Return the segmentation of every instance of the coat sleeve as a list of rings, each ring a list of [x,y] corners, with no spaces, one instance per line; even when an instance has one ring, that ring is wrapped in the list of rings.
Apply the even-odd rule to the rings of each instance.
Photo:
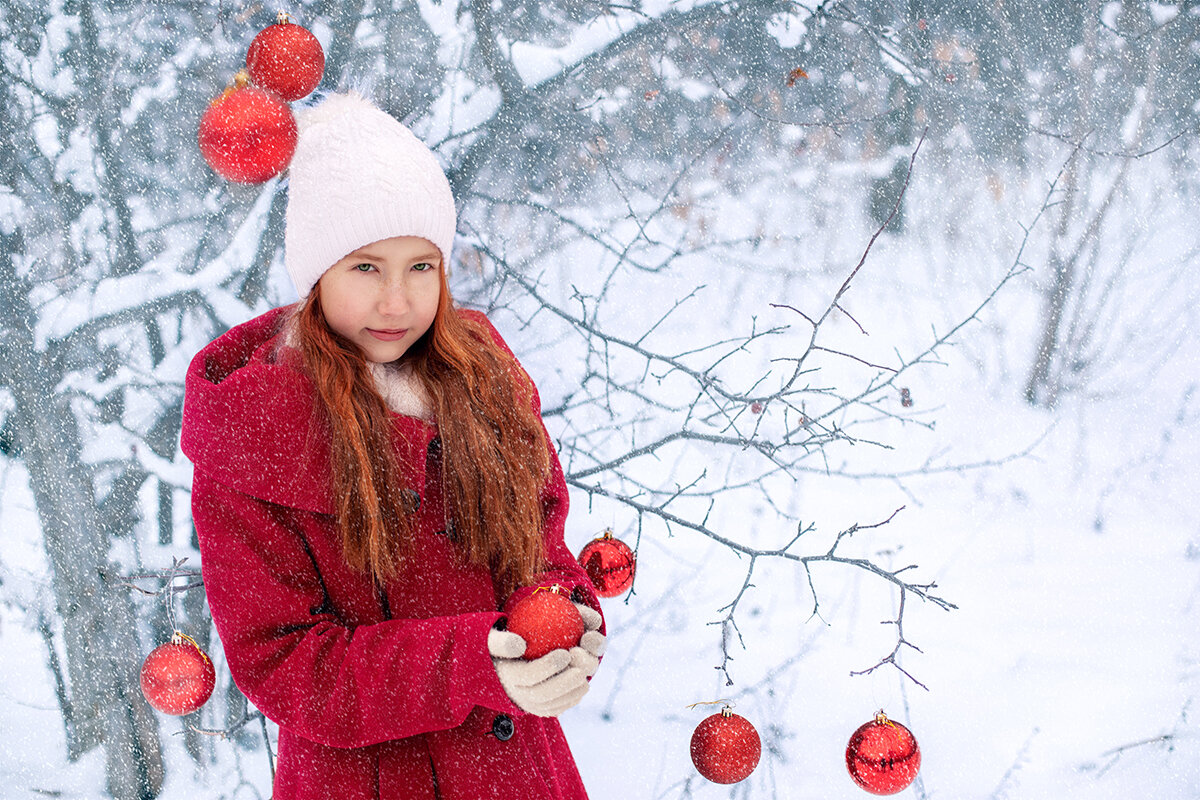
[[[196,471],[193,483],[193,514],[201,550],[206,594],[231,672],[239,688],[267,717],[307,739],[333,747],[359,747],[460,725],[476,705],[511,714],[521,713],[504,692],[487,649],[487,635],[500,613],[482,612],[415,620],[392,620],[349,627],[340,623],[327,606],[326,591],[298,523],[299,512],[249,497]]]
[[[586,573],[566,545],[564,537],[569,498],[565,477],[556,449],[545,425],[540,423],[550,455],[551,473],[543,489],[541,497],[544,534],[548,569],[539,577],[537,586],[520,588],[509,597],[504,606],[506,612],[540,586],[546,587],[557,584],[570,591],[573,600],[591,607],[603,615],[598,598]],[[524,375],[528,375],[498,332],[484,314],[474,311],[461,311],[463,315],[483,325],[499,348],[511,358]],[[530,377],[534,410],[541,420],[540,395]],[[601,631],[605,630],[602,622]]]

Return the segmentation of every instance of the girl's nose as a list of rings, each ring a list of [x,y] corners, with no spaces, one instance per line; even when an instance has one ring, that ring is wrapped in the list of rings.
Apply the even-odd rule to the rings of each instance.
[[[400,283],[389,283],[382,288],[378,304],[380,312],[386,315],[397,315],[405,313],[409,307],[406,288]]]

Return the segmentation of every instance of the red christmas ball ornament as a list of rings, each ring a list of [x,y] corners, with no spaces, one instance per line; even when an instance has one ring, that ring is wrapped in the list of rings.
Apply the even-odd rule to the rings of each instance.
[[[250,85],[244,72],[238,72],[234,84],[211,104],[200,121],[198,140],[200,151],[209,165],[219,174],[229,180],[242,183],[262,183],[287,167],[295,150],[298,134],[297,126],[289,106],[272,92]]]
[[[264,28],[253,40],[247,52],[246,65],[254,84],[274,92],[287,101],[298,100],[310,94],[320,82],[323,74],[325,58],[321,45],[313,34],[302,26],[292,23],[285,12],[279,12],[276,23]]]
[[[556,649],[568,649],[578,644],[584,632],[584,625],[581,615],[567,596],[561,593],[563,587],[555,586],[548,588],[538,588],[534,593],[518,603],[508,615],[507,630],[521,636],[526,642],[526,650],[522,657],[528,661],[538,658]]]
[[[145,698],[156,709],[169,715],[184,715],[201,707],[209,699],[215,684],[215,672],[211,660],[193,639],[176,631],[170,642],[161,645],[151,652],[144,661],[140,675],[140,685]]]
[[[846,764],[851,777],[863,789],[871,794],[886,795],[898,793],[910,785],[918,773],[921,761],[920,749],[914,736],[905,726],[889,719],[881,710],[873,720],[859,727],[850,738],[846,753]]]
[[[633,551],[622,541],[613,537],[611,531],[605,531],[604,535],[589,542],[579,554],[578,561],[587,573],[595,590],[600,597],[609,598],[619,595],[630,587],[634,579],[636,567],[636,557]]]
[[[697,726],[692,735],[690,745],[691,760],[702,776],[715,783],[728,784],[740,782],[749,776],[758,765],[761,755],[761,741],[755,727],[743,717],[733,713],[729,706],[725,706],[721,711],[708,717]]]

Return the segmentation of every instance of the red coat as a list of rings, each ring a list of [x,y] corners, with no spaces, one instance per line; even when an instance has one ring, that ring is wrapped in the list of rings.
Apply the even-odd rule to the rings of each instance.
[[[525,587],[511,598],[499,597],[488,570],[464,567],[446,534],[437,428],[419,419],[393,414],[394,440],[405,482],[420,495],[413,568],[376,591],[371,579],[347,566],[333,515],[327,431],[317,412],[315,389],[304,374],[273,358],[285,309],[276,309],[224,333],[194,357],[186,377],[182,447],[195,466],[192,503],[208,600],[232,675],[240,689],[279,729],[274,800],[381,800],[587,797],[558,721],[522,713],[510,700],[499,682],[485,642],[504,605],[533,590]],[[549,568],[542,581],[572,587],[578,600],[600,609],[587,578],[562,540],[569,498],[557,454],[542,497]],[[478,312],[460,312],[484,321],[497,342],[508,351],[495,331]]]

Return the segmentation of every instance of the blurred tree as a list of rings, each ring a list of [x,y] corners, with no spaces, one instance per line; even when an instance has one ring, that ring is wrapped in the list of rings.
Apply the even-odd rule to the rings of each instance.
[[[244,192],[215,203],[222,190],[199,166],[192,123],[211,90],[214,49],[195,33],[215,21],[187,3],[81,2],[46,5],[11,1],[0,10],[3,67],[0,160],[3,250],[0,259],[0,383],[13,402],[5,420],[6,454],[23,461],[35,499],[57,606],[49,632],[61,639],[66,675],[50,650],[71,760],[102,744],[106,754],[108,792],[118,799],[156,796],[164,778],[157,721],[137,691],[141,648],[132,603],[118,576],[137,557],[139,510],[148,482],[156,491],[160,538],[171,539],[174,494],[186,486],[170,473],[154,473],[176,455],[180,404],[180,344],[198,317],[221,323],[210,297],[228,295],[220,286],[195,287],[210,272],[198,268],[244,219],[255,193]]]

